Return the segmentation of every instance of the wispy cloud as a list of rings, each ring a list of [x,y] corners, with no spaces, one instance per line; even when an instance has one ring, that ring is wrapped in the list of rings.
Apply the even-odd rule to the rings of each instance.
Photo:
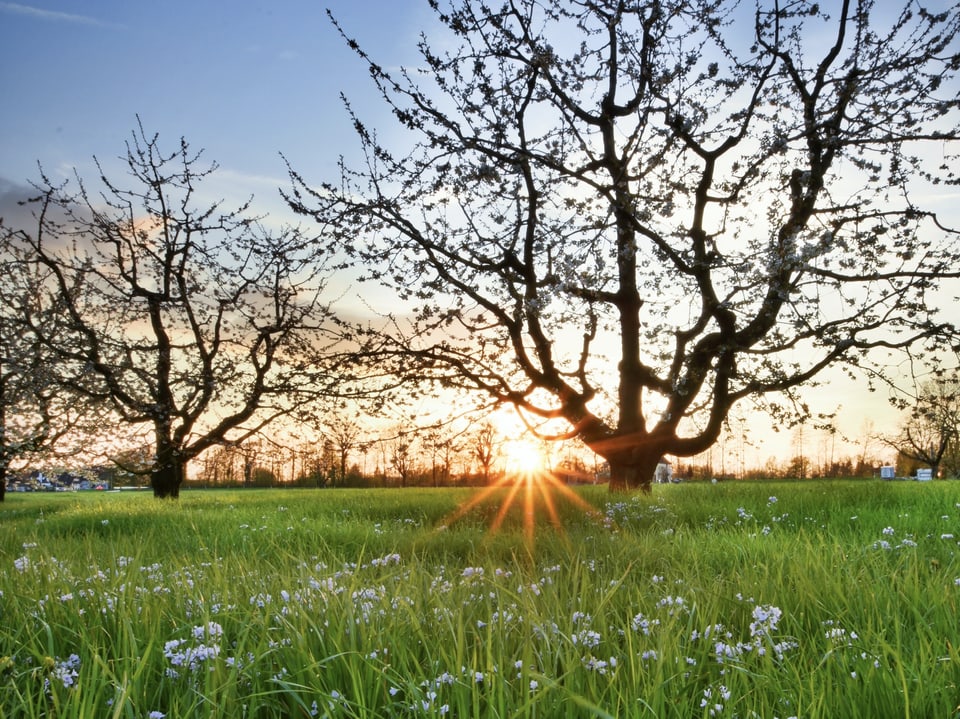
[[[0,175],[0,220],[7,228],[18,229],[30,228],[32,221],[32,212],[34,207],[22,204],[30,198],[38,194],[37,190],[23,183],[12,181]]]
[[[120,24],[103,20],[89,16],[43,9],[17,3],[5,2],[0,2],[0,12],[26,16],[49,22],[67,23],[108,28],[122,28]]]

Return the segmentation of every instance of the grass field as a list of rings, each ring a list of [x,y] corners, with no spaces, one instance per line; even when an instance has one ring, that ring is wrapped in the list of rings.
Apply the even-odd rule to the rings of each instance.
[[[651,497],[611,497],[602,487],[577,490],[596,511],[554,495],[559,528],[542,497],[513,501],[504,511],[506,489],[482,499],[468,490],[343,490],[185,491],[177,504],[138,493],[9,495],[0,508],[0,716],[5,718],[312,717],[870,717],[960,717],[960,560],[960,483],[838,482],[693,484],[656,487]]]

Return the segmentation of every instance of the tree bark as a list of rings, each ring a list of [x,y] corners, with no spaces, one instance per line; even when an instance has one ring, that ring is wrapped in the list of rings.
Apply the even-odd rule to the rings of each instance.
[[[186,460],[176,448],[163,442],[158,442],[154,467],[151,473],[151,486],[153,490],[154,497],[159,498],[178,499],[180,488],[185,478],[186,472]]]
[[[651,493],[657,467],[662,457],[662,453],[656,448],[639,448],[632,451],[614,454],[605,457],[610,465],[610,473],[609,488],[610,492],[625,492],[638,491],[645,494]]]

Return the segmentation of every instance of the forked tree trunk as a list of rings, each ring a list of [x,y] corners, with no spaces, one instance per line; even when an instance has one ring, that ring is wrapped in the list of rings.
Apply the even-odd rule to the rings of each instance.
[[[153,490],[154,497],[161,498],[178,499],[179,491],[186,474],[186,461],[175,448],[168,446],[158,446],[154,467],[151,473],[151,486]]]
[[[610,473],[609,488],[610,492],[624,492],[639,491],[646,494],[651,492],[657,466],[662,456],[659,451],[643,451],[637,450],[629,453],[622,453],[607,457],[610,467]]]

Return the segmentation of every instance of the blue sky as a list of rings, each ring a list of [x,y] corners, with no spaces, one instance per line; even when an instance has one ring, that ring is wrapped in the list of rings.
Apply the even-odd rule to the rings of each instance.
[[[166,147],[174,147],[181,136],[221,165],[226,174],[259,200],[274,204],[277,183],[286,180],[280,151],[309,177],[329,176],[339,154],[357,146],[338,96],[343,90],[364,110],[380,112],[363,66],[335,32],[324,11],[329,6],[347,29],[386,65],[415,60],[415,41],[432,16],[425,0],[268,0],[263,2],[215,0],[84,0],[26,0],[0,3],[0,87],[4,112],[0,114],[0,183],[20,185],[38,176],[37,162],[50,172],[61,172],[72,166],[88,176],[92,155],[109,162],[121,154],[139,113],[147,132],[159,132]]]
[[[416,40],[434,21],[426,0],[231,0],[73,0],[0,0],[0,171],[0,215],[13,220],[11,198],[25,195],[28,180],[38,178],[38,161],[53,176],[67,175],[74,166],[83,177],[93,177],[92,155],[120,172],[118,160],[139,114],[148,133],[159,132],[166,148],[174,148],[181,135],[221,166],[219,194],[240,201],[254,193],[256,210],[284,213],[276,188],[287,183],[281,151],[310,182],[335,178],[337,157],[356,152],[357,142],[338,95],[345,92],[368,124],[391,128],[360,60],[347,48],[324,14],[329,6],[350,33],[384,66],[417,63]],[[832,397],[814,410],[833,411],[841,395],[848,415],[842,429],[856,437],[865,415],[886,425],[892,415],[881,393],[867,397],[838,378]],[[778,438],[789,446],[789,433]]]

